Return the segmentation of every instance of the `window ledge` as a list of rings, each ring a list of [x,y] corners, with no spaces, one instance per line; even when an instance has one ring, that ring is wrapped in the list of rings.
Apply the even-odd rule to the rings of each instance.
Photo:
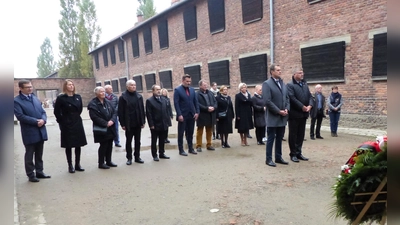
[[[196,38],[191,38],[193,39],[186,40],[186,42],[191,42],[197,40],[197,36]]]
[[[371,81],[387,81],[387,76],[378,76],[370,78],[373,80]]]
[[[225,31],[225,28],[224,28],[214,31],[211,32],[211,35],[217,34]]]
[[[252,20],[244,22],[242,23],[245,25],[255,22],[262,20],[262,17]]]
[[[316,80],[308,81],[307,79],[307,83],[310,84],[325,83],[343,83],[346,81],[343,79],[340,79],[336,80]]]
[[[160,50],[164,50],[169,48],[169,46],[167,47],[160,48]]]

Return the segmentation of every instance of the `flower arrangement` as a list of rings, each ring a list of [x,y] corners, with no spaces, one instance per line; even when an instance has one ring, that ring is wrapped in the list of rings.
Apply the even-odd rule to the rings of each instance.
[[[336,183],[333,187],[333,194],[335,198],[331,208],[331,215],[335,218],[341,217],[347,220],[350,224],[354,222],[366,203],[370,198],[372,193],[376,190],[386,176],[387,172],[387,136],[378,136],[374,142],[368,141],[358,146],[345,165],[341,166],[341,173],[336,180]],[[387,192],[383,192],[386,194],[380,194],[361,219],[360,223],[369,222],[379,222],[386,213],[386,206]],[[387,191],[386,184],[383,191]]]

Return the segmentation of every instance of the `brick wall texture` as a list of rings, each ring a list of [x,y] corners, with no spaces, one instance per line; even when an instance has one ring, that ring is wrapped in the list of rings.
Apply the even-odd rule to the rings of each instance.
[[[342,109],[343,121],[348,114],[351,121],[361,121],[367,125],[363,126],[386,129],[387,107],[387,80],[376,81],[371,79],[372,67],[373,39],[367,38],[370,30],[387,27],[387,0],[326,0],[310,5],[304,0],[274,0],[274,62],[281,66],[285,83],[290,81],[293,67],[301,67],[301,56],[300,47],[301,43],[346,35],[350,35],[351,41],[346,43],[345,62],[345,81],[336,83],[328,82],[322,84],[325,96],[329,96],[332,86],[337,85],[346,103]],[[150,22],[152,32],[153,50],[152,54],[145,54],[142,28],[138,28],[139,39],[140,57],[133,59],[130,33],[123,36],[127,43],[129,66],[129,78],[138,74],[144,75],[150,72],[156,72],[156,81],[159,81],[158,71],[166,69],[172,69],[174,87],[180,84],[184,66],[189,64],[200,63],[202,79],[209,80],[208,67],[208,61],[224,58],[230,58],[230,85],[229,94],[233,97],[238,91],[238,85],[241,81],[239,63],[239,55],[256,52],[271,52],[270,45],[270,8],[268,0],[263,0],[263,19],[252,23],[243,24],[241,0],[225,0],[225,31],[214,34],[210,34],[207,0],[192,0],[170,11],[163,16]],[[109,57],[109,66],[105,69],[101,52],[104,48],[98,48],[100,69],[94,71],[96,82],[101,82],[104,86],[104,81],[127,76],[125,62],[120,62],[116,51],[117,64],[112,65]],[[189,5],[195,5],[197,9],[197,40],[186,42],[185,37],[182,12]],[[161,50],[159,46],[158,31],[157,25],[160,19],[168,18],[169,48]],[[152,94],[144,90],[143,95],[147,98]],[[312,92],[316,83],[309,83]],[[143,90],[147,89],[143,75]],[[270,66],[270,57],[268,53],[268,66]],[[354,126],[360,126],[358,122],[354,122]],[[251,94],[255,87],[250,87]]]

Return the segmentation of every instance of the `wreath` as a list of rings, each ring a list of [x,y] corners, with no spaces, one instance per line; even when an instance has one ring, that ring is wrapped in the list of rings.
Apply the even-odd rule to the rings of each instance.
[[[335,200],[332,204],[331,209],[331,215],[335,218],[343,218],[349,222],[349,224],[355,221],[367,201],[371,198],[371,194],[361,194],[364,193],[373,193],[385,178],[387,174],[387,136],[378,136],[375,142],[369,141],[364,143],[357,147],[357,148],[346,164],[341,167],[341,173],[336,179],[336,183],[333,187],[333,193]],[[372,204],[361,219],[360,223],[369,222],[380,222],[386,214],[387,184],[382,190],[384,194],[379,194],[375,200],[375,204]]]

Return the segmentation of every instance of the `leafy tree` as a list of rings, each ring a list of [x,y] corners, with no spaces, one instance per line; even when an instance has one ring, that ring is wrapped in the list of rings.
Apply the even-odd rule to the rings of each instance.
[[[77,26],[78,20],[78,16],[75,5],[76,5],[75,0],[60,0],[60,4],[62,9],[60,13],[61,13],[62,17],[59,21],[59,27],[63,31],[59,33],[59,43],[60,57],[59,68],[60,66],[59,75],[61,77],[79,77],[80,73],[79,68],[79,61],[80,51],[78,45]]]
[[[143,15],[143,19],[145,20],[152,17],[152,16],[156,15],[156,7],[155,9],[153,0],[138,0],[139,4],[140,4],[137,10],[137,15]]]
[[[41,53],[40,54],[37,58],[37,66],[38,70],[37,73],[38,77],[46,77],[46,76],[51,74],[52,73],[56,70],[56,65],[54,61],[54,57],[50,40],[47,36],[40,48],[41,49]]]
[[[93,77],[93,66],[92,57],[86,53],[92,50],[98,46],[100,37],[101,31],[100,27],[96,24],[97,22],[96,11],[95,6],[93,2],[89,0],[82,0],[78,5],[80,13],[79,15],[78,30],[80,57],[79,64],[80,62],[80,73],[82,77]]]

